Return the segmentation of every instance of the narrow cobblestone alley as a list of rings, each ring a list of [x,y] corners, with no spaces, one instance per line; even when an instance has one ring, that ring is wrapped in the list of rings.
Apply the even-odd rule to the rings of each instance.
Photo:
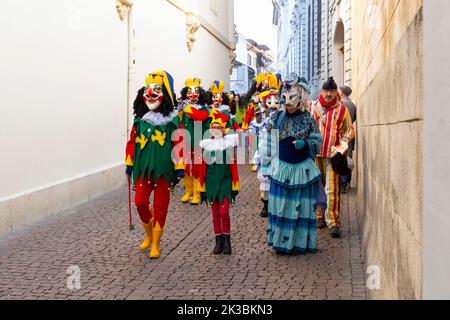
[[[123,188],[58,215],[22,231],[0,239],[0,299],[366,299],[366,293],[357,218],[355,211],[355,194],[351,192],[343,196],[342,211],[343,232],[342,239],[335,240],[330,238],[326,230],[319,231],[319,253],[289,257],[276,255],[266,244],[266,221],[259,217],[260,205],[256,175],[251,173],[248,167],[240,166],[240,173],[243,188],[232,211],[232,240],[234,252],[232,256],[216,256],[212,255],[213,241],[212,224],[209,210],[203,207],[193,207],[179,203],[180,188],[172,199],[166,230],[162,242],[162,255],[160,260],[148,260],[148,253],[140,253],[138,246],[144,232],[139,224],[134,232],[128,231],[127,190]],[[81,290],[69,290],[67,286],[67,269],[72,266],[79,266],[81,274]],[[134,221],[139,222],[138,217],[134,215]]]

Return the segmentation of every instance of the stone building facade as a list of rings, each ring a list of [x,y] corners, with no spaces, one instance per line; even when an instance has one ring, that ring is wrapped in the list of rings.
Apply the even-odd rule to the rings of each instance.
[[[278,30],[278,60],[279,72],[284,76],[295,73],[309,80],[312,76],[312,56],[311,52],[312,42],[312,15],[311,0],[281,0],[279,1],[274,1],[274,23]]]
[[[351,84],[354,92],[352,96],[358,107],[356,160],[357,166],[357,210],[360,222],[364,256],[368,274],[369,297],[373,299],[450,299],[450,273],[450,255],[448,249],[450,225],[448,187],[450,172],[448,162],[450,146],[448,125],[450,116],[446,103],[449,95],[448,75],[450,71],[450,63],[445,54],[450,48],[449,32],[450,24],[447,18],[450,13],[450,4],[439,0],[388,0],[381,2],[360,0],[352,2],[351,14],[342,20],[345,26],[347,22],[350,33],[344,32],[344,44],[350,39],[350,54],[344,49],[344,82]],[[379,276],[380,287],[370,287],[370,281]],[[344,6],[340,8],[343,18],[348,10]]]
[[[319,48],[317,52],[321,55],[316,58],[319,61],[315,63],[314,78],[312,82],[313,95],[318,96],[320,89],[322,83],[332,76],[334,77],[338,85],[352,85],[352,27],[351,12],[352,0],[319,0],[314,3],[316,8],[317,20],[320,21],[317,30],[321,35],[315,34],[315,45]]]
[[[274,23],[278,29],[278,65],[282,74],[287,75],[293,72],[303,77],[309,81],[312,91],[312,97],[317,99],[321,85],[329,76],[334,76],[339,85],[351,85],[352,75],[352,49],[351,0],[280,0],[274,2]]]

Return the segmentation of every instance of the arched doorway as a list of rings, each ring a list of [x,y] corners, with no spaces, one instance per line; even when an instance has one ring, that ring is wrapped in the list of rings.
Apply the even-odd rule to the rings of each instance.
[[[333,43],[333,66],[332,71],[333,69],[333,75],[339,86],[345,85],[344,78],[345,68],[344,70],[345,62],[344,58],[345,48],[345,31],[343,22],[340,19],[336,24],[334,32]]]

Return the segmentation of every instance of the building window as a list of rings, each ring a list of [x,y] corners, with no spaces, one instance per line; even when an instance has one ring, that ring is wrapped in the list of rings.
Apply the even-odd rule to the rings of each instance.
[[[238,74],[238,70],[237,68],[233,68],[232,71],[232,75],[231,73],[230,80],[233,81],[238,81],[239,79]]]
[[[219,10],[218,9],[218,0],[210,0],[210,10],[216,15],[218,15]]]

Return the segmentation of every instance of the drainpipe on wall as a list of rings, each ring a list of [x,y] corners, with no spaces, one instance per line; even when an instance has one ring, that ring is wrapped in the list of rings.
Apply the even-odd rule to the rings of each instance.
[[[128,27],[127,25],[128,31],[128,76],[127,99],[127,133],[129,137],[133,124],[133,91],[134,69],[135,60],[134,57],[134,33],[132,15],[132,5],[131,3],[128,12]]]
[[[120,20],[123,21],[127,18],[127,24],[128,42],[127,46],[128,50],[128,63],[127,86],[127,139],[132,129],[133,114],[132,110],[133,100],[132,92],[133,90],[134,68],[134,41],[134,33],[132,21],[132,11],[133,3],[129,0],[116,0],[116,8],[119,15]]]

